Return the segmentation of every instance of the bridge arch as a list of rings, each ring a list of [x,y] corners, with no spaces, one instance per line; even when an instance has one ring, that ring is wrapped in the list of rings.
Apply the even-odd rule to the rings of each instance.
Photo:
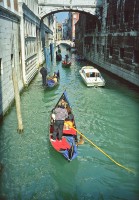
[[[67,10],[63,9],[65,8],[61,9],[56,8],[52,10],[48,13],[47,11],[44,11],[41,13],[40,14],[41,21],[43,21],[44,18],[50,15],[62,12],[76,12],[84,14],[87,14],[93,16],[96,20],[98,24],[98,29],[101,30],[101,17],[96,16],[96,13],[92,12],[89,11],[84,9],[85,10],[79,9],[65,9]],[[99,7],[99,10],[103,8],[101,7]]]
[[[55,8],[54,9],[48,12],[47,10],[43,10],[40,14],[39,17],[42,19],[48,16],[49,15],[61,12],[77,12],[87,14],[95,15],[96,14],[92,11],[90,11],[86,9],[80,9],[82,8],[74,9],[66,9],[62,8],[64,9]]]
[[[49,15],[61,12],[77,12],[85,14],[89,14],[92,16],[96,17],[98,19],[97,21],[99,26],[101,23],[101,16],[103,5],[103,0],[56,0],[38,0],[39,10],[39,16],[41,20],[42,20]]]
[[[66,44],[67,46],[74,47],[75,44],[73,44],[75,43],[70,40],[59,40],[57,41],[56,42],[56,46],[60,45],[61,44]]]

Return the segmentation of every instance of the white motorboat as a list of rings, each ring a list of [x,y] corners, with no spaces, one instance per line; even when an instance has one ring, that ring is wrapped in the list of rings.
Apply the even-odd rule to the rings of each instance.
[[[80,69],[82,70],[79,70],[79,72],[82,78],[86,85],[90,87],[93,86],[97,87],[101,87],[105,86],[105,81],[98,69],[97,69],[92,66],[85,66]]]

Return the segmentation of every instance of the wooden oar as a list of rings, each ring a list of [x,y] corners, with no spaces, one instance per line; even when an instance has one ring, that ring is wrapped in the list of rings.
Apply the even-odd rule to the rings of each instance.
[[[79,134],[84,138],[91,144],[101,152],[113,162],[120,167],[124,168],[126,170],[135,174],[135,171],[128,168],[122,165],[116,161],[112,158],[99,147],[90,140],[84,135],[79,131],[73,127],[72,127],[76,132],[77,130],[78,135]]]

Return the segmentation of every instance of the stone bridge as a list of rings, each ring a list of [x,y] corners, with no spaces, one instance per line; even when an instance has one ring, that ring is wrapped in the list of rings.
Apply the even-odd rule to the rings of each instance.
[[[74,47],[75,44],[73,44],[75,43],[70,40],[59,40],[57,41],[56,42],[56,46],[60,45],[61,44],[65,44],[69,46]]]
[[[61,12],[71,11],[72,12],[78,12],[87,13],[93,15],[97,15],[95,14],[100,12],[99,11],[102,7],[102,1],[104,0],[38,0],[39,8],[40,18],[42,19],[46,17],[47,15],[56,13]],[[98,17],[99,19],[99,16]]]

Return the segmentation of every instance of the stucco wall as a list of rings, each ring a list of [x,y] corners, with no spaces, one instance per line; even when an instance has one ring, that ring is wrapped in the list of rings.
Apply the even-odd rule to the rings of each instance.
[[[19,27],[20,17],[9,11],[3,8],[0,8],[1,15],[0,18],[0,63],[1,67],[0,86],[0,114],[5,113],[14,98],[13,82],[12,77],[12,62],[13,60],[13,65],[16,69],[17,77],[20,91],[23,87],[22,74],[21,65],[21,61],[20,36]]]

